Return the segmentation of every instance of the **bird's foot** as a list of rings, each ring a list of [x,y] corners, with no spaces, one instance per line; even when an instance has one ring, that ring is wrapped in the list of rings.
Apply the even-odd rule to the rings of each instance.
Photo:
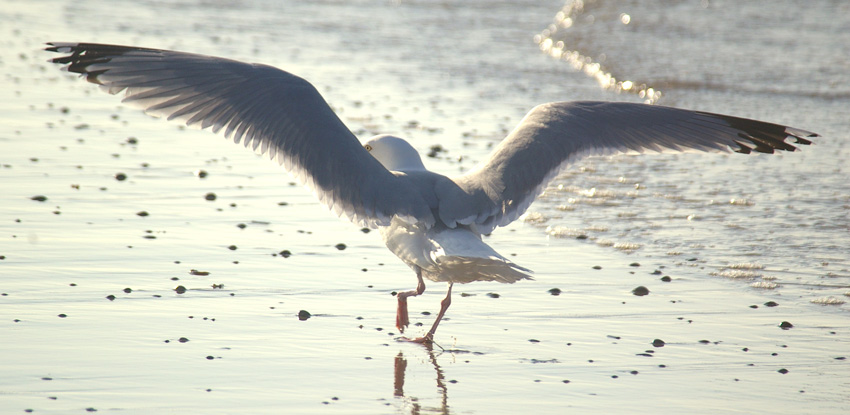
[[[405,337],[401,337],[398,339],[399,341],[415,343],[429,345],[433,343],[433,333],[428,333],[424,336],[412,339]]]
[[[398,302],[398,306],[396,320],[396,326],[399,331],[403,334],[405,328],[409,325],[409,321],[407,303],[406,298],[402,297],[399,297]]]

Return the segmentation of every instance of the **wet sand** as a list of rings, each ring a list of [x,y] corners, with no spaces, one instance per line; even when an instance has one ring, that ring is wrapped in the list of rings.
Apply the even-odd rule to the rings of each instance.
[[[695,95],[709,96],[704,109],[737,113],[753,102],[771,101],[773,110],[757,104],[748,116],[766,117],[823,133],[829,140],[798,154],[738,163],[730,156],[659,156],[658,162],[629,157],[588,161],[562,177],[531,210],[534,214],[486,238],[502,254],[535,271],[535,280],[511,285],[481,283],[459,286],[433,349],[397,341],[392,293],[415,286],[414,274],[383,246],[378,235],[333,217],[277,166],[217,137],[150,118],[45,62],[49,54],[36,51],[45,40],[96,41],[172,48],[269,63],[304,76],[315,83],[358,136],[390,131],[409,135],[424,154],[437,145],[444,148],[425,160],[429,168],[449,174],[471,168],[533,104],[555,99],[637,100],[599,89],[595,81],[540,52],[531,38],[551,21],[563,3],[449,5],[368,3],[253,4],[244,7],[126,2],[107,9],[94,2],[8,3],[0,26],[7,52],[0,65],[10,87],[0,92],[3,123],[0,132],[0,312],[3,337],[0,341],[0,407],[4,413],[71,413],[120,411],[134,413],[757,413],[843,413],[850,409],[847,378],[850,342],[846,304],[812,304],[818,298],[848,299],[846,241],[831,236],[832,246],[817,237],[834,231],[818,227],[821,220],[838,225],[848,212],[838,183],[835,199],[749,192],[725,183],[791,174],[825,157],[845,155],[846,123],[834,115],[842,99],[821,103],[828,111],[792,114],[793,100],[753,93],[724,99],[722,92],[664,93],[676,104],[689,104]],[[412,333],[428,329],[446,287],[432,282],[424,295],[410,300]],[[752,241],[770,234],[814,244],[793,259],[779,248],[740,247],[722,239]],[[807,228],[774,232],[770,224],[789,205],[821,205],[820,213],[800,216]],[[824,185],[844,180],[841,165],[815,178]],[[708,172],[680,181],[694,163]],[[660,214],[649,214],[645,206],[660,206]],[[717,180],[718,170],[736,177]]]

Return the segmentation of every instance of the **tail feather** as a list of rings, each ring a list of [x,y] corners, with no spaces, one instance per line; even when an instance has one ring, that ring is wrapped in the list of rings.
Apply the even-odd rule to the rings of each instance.
[[[529,275],[532,271],[503,258],[491,257],[487,258],[443,255],[435,257],[438,273],[433,277],[427,276],[432,279],[462,283],[477,281],[496,281],[502,283],[513,283],[525,279],[533,279]],[[425,270],[427,275],[430,270]]]

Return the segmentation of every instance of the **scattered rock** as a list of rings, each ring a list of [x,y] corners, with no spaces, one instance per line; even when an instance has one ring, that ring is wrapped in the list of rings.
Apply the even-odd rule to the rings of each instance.
[[[671,282],[672,280],[670,276],[663,276],[660,280],[664,282]]]
[[[179,285],[173,289],[178,294],[184,294],[187,290],[187,288],[181,285]]]
[[[784,321],[780,323],[779,327],[783,329],[783,330],[787,330],[791,328],[793,328],[793,324],[787,321]]]
[[[486,295],[491,298],[499,298],[500,296],[500,294],[491,292]]]
[[[298,314],[298,316],[299,320],[304,321],[308,319],[312,316],[312,314],[305,310],[300,310]]]
[[[659,339],[655,339],[654,341],[653,339],[652,345],[655,347],[664,347],[666,343],[663,340]]]
[[[558,288],[553,288],[547,291],[553,296],[557,296],[561,294],[561,290]]]
[[[140,211],[136,213],[136,215],[141,217],[145,217],[149,216],[149,213],[146,211]]]
[[[446,151],[440,144],[436,144],[431,146],[427,156],[431,158],[435,158],[442,152],[446,152]]]
[[[335,248],[341,251],[341,250],[345,250],[347,246],[343,243],[340,243],[336,245],[335,244]]]
[[[123,181],[127,179],[127,178],[126,174],[122,173],[118,173],[114,176],[117,181]]]
[[[285,258],[287,258],[291,256],[293,254],[288,250],[282,250],[277,254]]]
[[[790,372],[787,369],[783,368],[782,368],[778,370],[778,373],[782,374],[786,374]]]
[[[646,287],[642,286],[638,286],[632,290],[632,294],[636,296],[643,296],[648,295],[650,291]]]
[[[215,193],[210,192],[205,195],[205,199],[209,201],[213,201],[217,199],[217,197]]]
[[[45,196],[43,195],[35,195],[37,196],[32,196],[30,199],[35,201],[44,202],[49,199]]]

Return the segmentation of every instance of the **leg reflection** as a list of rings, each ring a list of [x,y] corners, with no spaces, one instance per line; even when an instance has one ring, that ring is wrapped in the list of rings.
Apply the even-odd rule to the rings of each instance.
[[[424,348],[428,354],[428,358],[435,371],[436,377],[435,377],[437,388],[440,394],[440,406],[431,408],[423,408],[418,397],[412,396],[406,396],[404,391],[405,377],[405,373],[407,366],[407,360],[404,356],[404,352],[399,352],[394,361],[394,396],[400,398],[404,399],[405,403],[411,405],[410,412],[412,414],[426,413],[449,414],[448,400],[447,395],[447,388],[444,374],[437,360],[439,353],[435,353],[431,343],[423,343]]]

